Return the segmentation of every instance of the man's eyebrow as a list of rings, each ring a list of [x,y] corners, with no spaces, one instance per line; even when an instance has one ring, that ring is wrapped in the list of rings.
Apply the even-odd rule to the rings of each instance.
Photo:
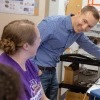
[[[94,27],[90,25],[89,25],[88,21],[86,19],[82,19],[88,24],[89,27]]]
[[[87,22],[89,27],[93,27],[91,24],[90,26],[87,20]]]
[[[87,23],[89,22],[85,19],[82,19]]]

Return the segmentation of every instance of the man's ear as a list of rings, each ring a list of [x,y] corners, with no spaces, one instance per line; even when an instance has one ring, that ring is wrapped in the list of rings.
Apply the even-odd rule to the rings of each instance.
[[[26,43],[23,45],[23,49],[28,50],[29,49],[29,45],[30,44]]]

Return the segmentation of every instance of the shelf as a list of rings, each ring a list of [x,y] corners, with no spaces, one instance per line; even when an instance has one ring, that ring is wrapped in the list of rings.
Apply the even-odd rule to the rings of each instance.
[[[60,56],[61,66],[62,66],[62,62],[75,62],[80,64],[84,64],[98,66],[98,68],[100,68],[100,60],[95,58],[91,58],[83,55],[81,54],[65,54]],[[74,85],[66,84],[60,81],[63,79],[60,77],[59,91],[59,95],[61,92],[61,88],[66,88],[71,90],[72,91],[77,92],[86,93],[86,91],[87,91],[89,87],[85,87],[78,85]],[[99,69],[98,72],[100,75],[100,71],[99,73],[100,70]],[[59,69],[62,71],[62,67]],[[62,73],[61,71],[61,75],[62,77]]]
[[[66,88],[71,90],[72,91],[77,92],[86,93],[86,92],[88,89],[88,87],[84,87],[76,85],[74,85],[66,84],[62,82],[62,83],[59,84],[59,88]]]
[[[100,60],[99,60],[95,58],[90,58],[86,56],[79,54],[64,54],[66,55],[61,55],[60,57],[60,61],[72,62],[76,62],[77,63],[91,65],[98,66],[99,68],[100,64]]]

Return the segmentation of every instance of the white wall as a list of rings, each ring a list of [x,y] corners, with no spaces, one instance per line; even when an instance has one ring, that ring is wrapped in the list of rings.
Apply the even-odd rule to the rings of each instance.
[[[59,0],[54,1],[50,0],[49,7],[49,16],[56,15],[58,14],[59,2]]]
[[[60,15],[65,15],[65,7],[68,0],[59,0],[59,4],[58,13]]]
[[[56,15],[65,15],[65,4],[67,0],[58,0],[54,1],[50,0],[49,11],[49,16]]]
[[[83,0],[82,4],[82,8],[88,4],[88,0]]]

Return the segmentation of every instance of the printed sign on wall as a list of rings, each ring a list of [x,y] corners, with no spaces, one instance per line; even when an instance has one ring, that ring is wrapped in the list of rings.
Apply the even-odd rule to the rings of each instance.
[[[19,14],[25,14],[34,15],[34,12],[35,0],[0,0],[0,12],[14,13]]]

